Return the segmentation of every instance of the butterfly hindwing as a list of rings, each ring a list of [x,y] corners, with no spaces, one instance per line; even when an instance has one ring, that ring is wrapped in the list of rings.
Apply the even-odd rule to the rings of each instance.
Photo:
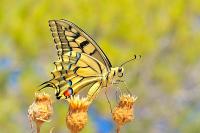
[[[53,78],[45,84],[52,84],[56,89],[56,94],[57,98],[64,98],[68,97],[77,93],[84,87],[92,83],[94,83],[102,80],[102,78],[101,73],[106,71],[106,69],[104,65],[100,62],[94,58],[85,54],[86,53],[80,53],[73,51],[69,51],[71,52],[66,53],[63,55],[64,59],[59,59],[58,61],[54,63],[55,65],[55,70],[52,72]]]

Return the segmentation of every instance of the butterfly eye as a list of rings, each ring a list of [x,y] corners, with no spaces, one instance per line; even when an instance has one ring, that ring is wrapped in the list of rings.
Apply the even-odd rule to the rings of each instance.
[[[118,77],[122,77],[123,75],[123,69],[124,68],[120,67],[118,69]]]
[[[119,73],[122,72],[122,68],[120,67],[118,70]]]

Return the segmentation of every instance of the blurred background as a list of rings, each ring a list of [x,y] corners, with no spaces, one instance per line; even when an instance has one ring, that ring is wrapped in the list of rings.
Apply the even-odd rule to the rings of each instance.
[[[135,120],[122,128],[122,133],[196,133],[200,132],[200,45],[200,0],[175,0],[171,1],[163,0],[120,0],[116,1],[112,0],[78,0],[74,1],[70,0],[62,0],[58,1],[48,0],[1,0],[0,9],[0,111],[0,133],[27,133],[32,131],[27,116],[27,109],[34,99],[34,95],[38,85],[51,78],[50,71],[54,69],[53,62],[57,59],[54,45],[48,25],[48,20],[53,19],[66,19],[71,21],[76,24],[93,37],[106,54],[114,66],[120,65],[123,62],[133,57],[133,54],[142,55],[142,58],[130,63],[125,66],[126,80],[128,87],[134,95],[138,96],[135,106]],[[89,120],[88,125],[84,128],[83,133],[107,133],[114,132],[115,128],[111,117],[109,105],[103,92],[92,105],[89,111]],[[42,133],[47,133],[53,127],[55,127],[54,132],[59,133],[69,132],[66,127],[65,118],[67,110],[67,106],[64,102],[55,100],[54,109],[54,114],[50,123],[45,123],[42,128]],[[114,86],[109,95],[113,107],[116,101],[113,95],[116,91]],[[48,91],[53,97],[54,90],[49,89]]]

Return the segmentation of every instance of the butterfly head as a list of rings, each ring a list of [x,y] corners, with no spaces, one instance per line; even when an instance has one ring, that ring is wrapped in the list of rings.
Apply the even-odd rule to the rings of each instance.
[[[118,67],[112,68],[110,73],[109,77],[115,80],[116,81],[122,78],[124,74],[124,68],[120,66],[121,67]]]
[[[124,69],[121,65],[120,67],[111,68],[111,72],[109,73],[108,78],[109,82],[112,83],[117,84],[122,81],[121,78],[123,77],[124,73]]]

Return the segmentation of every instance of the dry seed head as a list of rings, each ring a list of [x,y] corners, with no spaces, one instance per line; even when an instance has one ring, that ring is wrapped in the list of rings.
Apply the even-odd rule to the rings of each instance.
[[[121,125],[120,126],[125,124],[129,122],[134,118],[132,110],[129,109],[116,107],[113,111],[113,119],[116,123],[117,125]]]
[[[32,105],[29,106],[28,112],[28,116],[30,120],[35,122],[37,124],[35,125],[40,125],[44,122],[49,120],[49,119],[53,113],[52,101],[49,95],[45,93],[35,93],[35,100],[32,104]]]
[[[81,131],[83,129],[87,122],[88,118],[88,116],[86,112],[81,112],[77,113],[73,113],[68,115],[66,119],[67,126],[70,130],[72,133],[77,133]]]
[[[91,102],[90,102],[85,98],[80,98],[79,96],[76,96],[72,97],[67,100],[69,104],[69,109],[68,114],[66,118],[66,122],[67,126],[70,130],[72,133],[76,133],[81,131],[83,129],[87,122],[88,118],[88,113],[87,115],[88,108]]]
[[[134,103],[137,98],[138,97],[133,97],[129,95],[123,94],[124,95],[120,96],[120,101],[118,105],[118,106],[115,107],[112,114],[113,118],[113,119],[119,127],[120,126],[121,126],[129,122],[134,119],[133,106]]]

